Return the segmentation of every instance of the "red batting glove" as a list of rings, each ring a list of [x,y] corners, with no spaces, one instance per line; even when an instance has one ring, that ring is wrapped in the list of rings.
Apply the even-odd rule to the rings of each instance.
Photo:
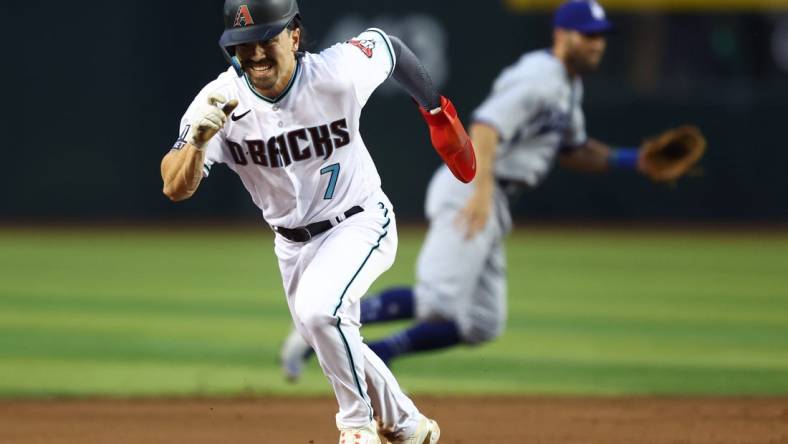
[[[429,128],[432,144],[455,177],[465,183],[471,182],[475,176],[476,168],[476,158],[471,140],[458,117],[455,107],[450,100],[445,97],[441,96],[440,105],[440,110],[437,114],[433,114],[419,106],[420,111]]]

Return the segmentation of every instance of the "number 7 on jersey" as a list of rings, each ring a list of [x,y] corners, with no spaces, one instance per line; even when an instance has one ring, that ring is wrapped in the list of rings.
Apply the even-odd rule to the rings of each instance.
[[[328,185],[324,195],[324,199],[328,200],[333,198],[333,196],[337,180],[340,170],[340,164],[336,163],[325,167],[320,170],[321,176],[328,173],[332,174],[330,176]]]

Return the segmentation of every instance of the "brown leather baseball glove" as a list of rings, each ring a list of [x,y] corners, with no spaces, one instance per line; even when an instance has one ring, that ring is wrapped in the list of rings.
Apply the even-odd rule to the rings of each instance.
[[[686,125],[670,129],[655,137],[645,140],[639,151],[638,160],[638,167],[641,172],[651,179],[658,182],[667,182],[676,180],[688,172],[702,157],[706,148],[706,141],[702,133],[696,126]]]

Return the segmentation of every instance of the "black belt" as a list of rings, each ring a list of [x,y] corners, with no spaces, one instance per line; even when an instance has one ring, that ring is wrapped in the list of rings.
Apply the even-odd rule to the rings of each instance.
[[[355,206],[343,213],[343,216],[334,217],[333,220],[325,220],[312,223],[302,227],[292,228],[273,226],[273,230],[287,239],[294,242],[307,242],[315,236],[327,231],[347,218],[364,211],[363,207]]]

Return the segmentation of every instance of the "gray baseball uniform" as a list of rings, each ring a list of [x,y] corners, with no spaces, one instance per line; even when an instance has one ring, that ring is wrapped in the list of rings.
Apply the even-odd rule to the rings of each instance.
[[[506,314],[506,274],[504,240],[512,225],[507,195],[522,187],[535,187],[546,177],[560,151],[580,146],[586,142],[584,115],[581,108],[582,96],[582,83],[579,77],[571,78],[561,62],[546,50],[527,53],[514,64],[504,69],[496,80],[489,96],[474,113],[473,121],[491,126],[497,130],[500,140],[496,151],[495,174],[498,186],[495,191],[492,216],[483,229],[468,242],[455,222],[458,213],[467,203],[474,191],[474,185],[457,182],[445,166],[438,169],[429,185],[425,207],[430,226],[417,263],[416,316],[422,320],[435,317],[457,320],[464,342],[473,344],[493,339],[503,331]]]

